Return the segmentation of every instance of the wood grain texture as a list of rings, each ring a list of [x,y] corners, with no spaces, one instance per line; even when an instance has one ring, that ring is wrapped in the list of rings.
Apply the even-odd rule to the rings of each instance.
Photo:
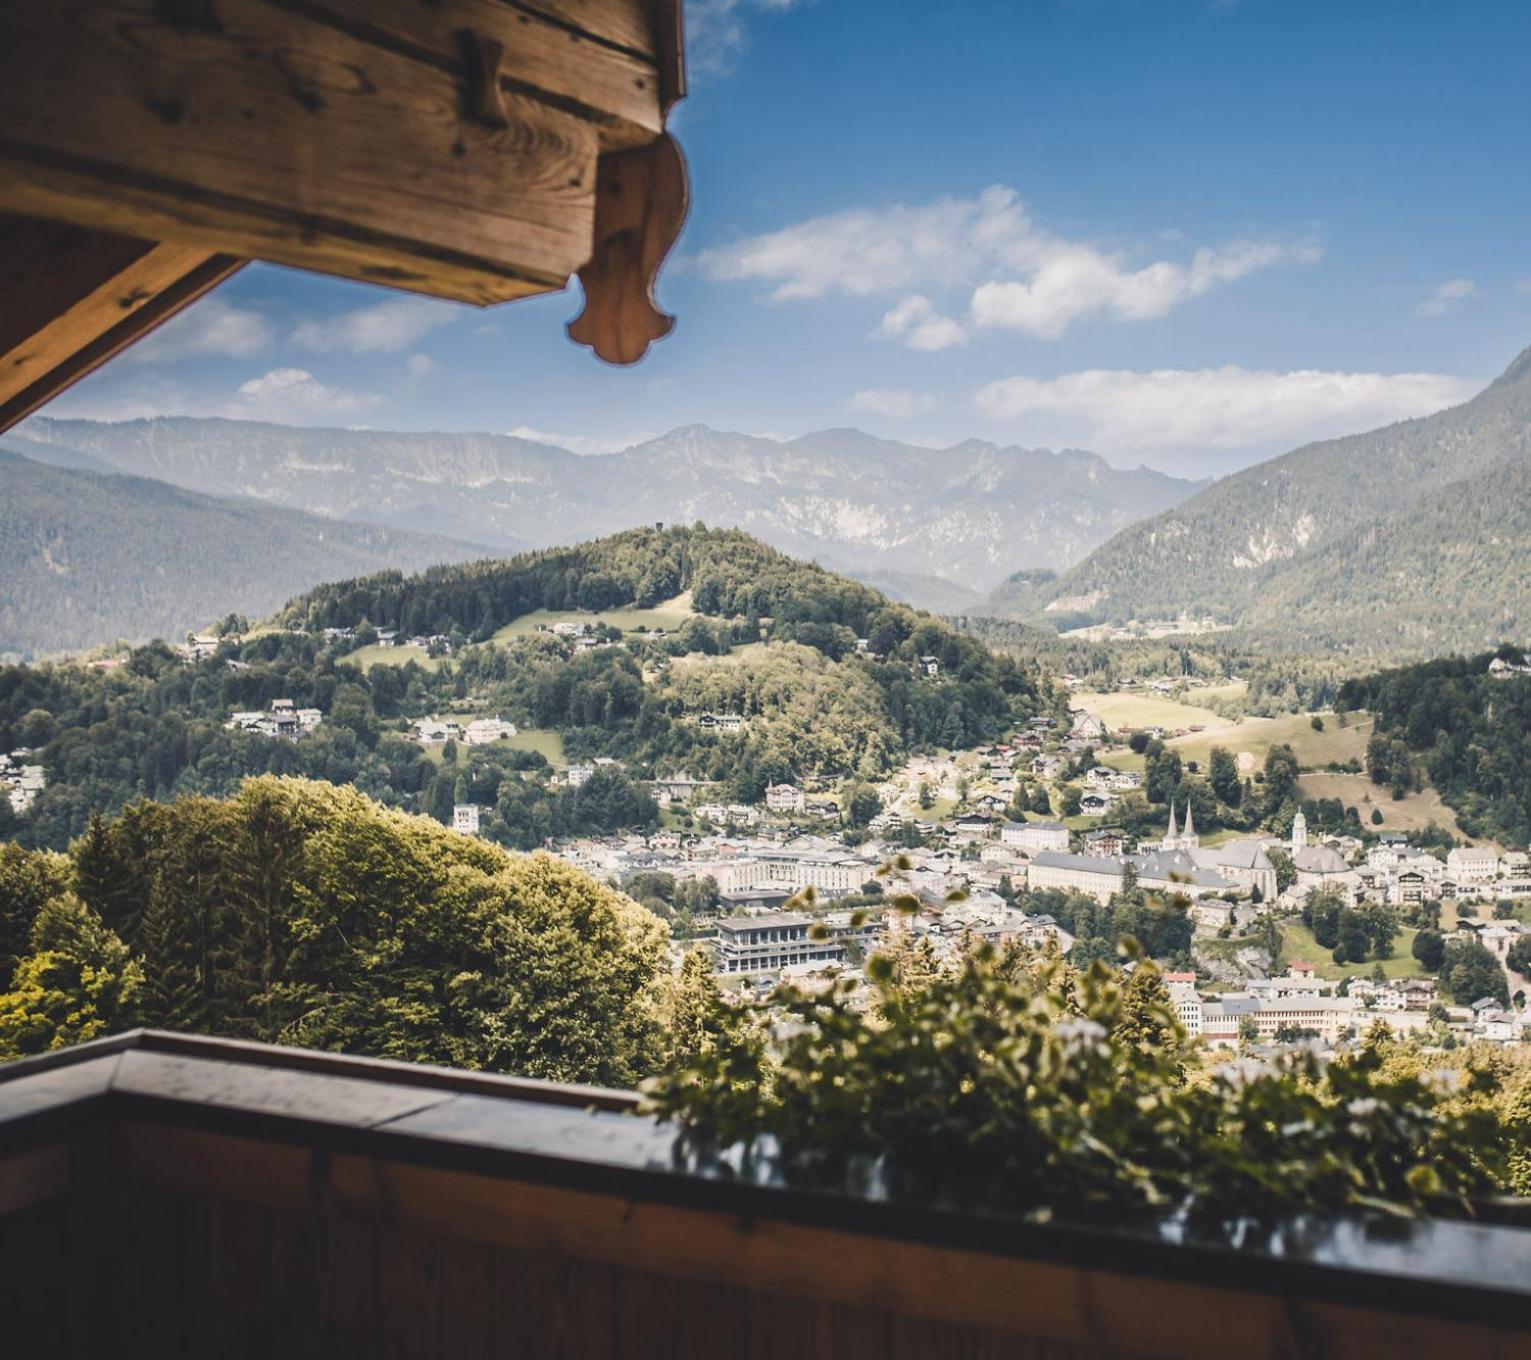
[[[163,23],[155,0],[127,0],[76,7],[49,0],[13,0],[6,12],[7,43],[0,47],[0,207],[160,240],[173,240],[481,303],[560,288],[589,255],[599,137],[593,124],[524,94],[503,94],[509,127],[488,129],[465,117],[459,76],[300,13],[257,0],[218,0],[219,33]],[[62,81],[90,97],[60,98]]]
[[[243,260],[210,253],[206,247],[154,242],[54,223],[12,218],[0,234],[0,431],[10,427],[136,340],[142,338],[240,267]]]
[[[678,237],[689,207],[686,166],[674,139],[667,134],[645,146],[600,157],[593,254],[578,273],[584,292],[584,308],[568,326],[569,337],[592,348],[606,362],[625,365],[640,361],[652,342],[669,334],[676,320],[656,305],[655,288],[660,267]]]
[[[665,86],[657,59],[612,45],[582,27],[558,22],[531,8],[516,8],[500,0],[434,0],[427,6],[416,0],[267,0],[273,4],[326,23],[431,64],[462,80],[473,74],[463,46],[463,34],[472,33],[476,41],[500,44],[497,80],[500,89],[529,95],[595,124],[602,148],[614,150],[650,142],[663,128]],[[591,6],[598,21],[600,6]]]
[[[505,0],[508,4],[520,11],[547,16],[574,30],[604,42],[653,58],[657,55],[659,48],[651,11],[653,0]]]
[[[351,1232],[355,1254],[343,1281],[333,1255],[325,1255],[324,1317],[345,1313],[363,1325],[371,1307],[384,1354],[464,1353],[530,1359],[709,1353],[759,1357],[860,1357],[1085,1360],[1162,1356],[1201,1360],[1295,1360],[1300,1356],[1361,1357],[1382,1353],[1471,1353],[1478,1360],[1524,1356],[1523,1333],[1173,1279],[1162,1279],[658,1204],[412,1164],[269,1145],[263,1166],[259,1141],[201,1133],[158,1139],[127,1128],[122,1173],[183,1198],[214,1198],[283,1209],[272,1221],[290,1232],[308,1211]],[[246,1265],[258,1259],[230,1223],[260,1221],[217,1215],[230,1237],[201,1236],[205,1252],[231,1252]],[[366,1242],[377,1252],[376,1293],[367,1293]]]

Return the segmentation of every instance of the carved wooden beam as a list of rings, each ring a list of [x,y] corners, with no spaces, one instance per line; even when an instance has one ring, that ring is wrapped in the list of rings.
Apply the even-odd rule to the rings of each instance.
[[[593,255],[578,272],[584,291],[584,310],[567,326],[570,338],[593,349],[600,358],[611,364],[631,364],[641,359],[652,342],[670,333],[675,319],[658,308],[653,294],[658,272],[678,236],[688,211],[689,195],[685,162],[673,137],[667,132],[648,145],[601,156],[598,169]]]
[[[0,432],[8,428],[186,306],[243,265],[244,260],[198,247],[161,243],[24,218],[4,218],[0,220]]]

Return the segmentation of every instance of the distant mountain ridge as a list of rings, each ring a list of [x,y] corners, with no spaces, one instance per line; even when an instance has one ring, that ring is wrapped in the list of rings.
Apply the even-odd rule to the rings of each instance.
[[[57,445],[48,447],[56,462],[48,466],[25,456],[39,447],[33,442],[7,434],[0,443],[0,606],[0,657],[18,658],[89,647],[119,639],[175,638],[231,611],[257,617],[270,613],[301,591],[338,576],[393,567],[408,570],[481,556],[485,550],[461,542],[366,524],[338,521],[254,501],[212,497],[150,479],[80,470],[90,459]]]
[[[1531,353],[1528,348],[1482,393],[1460,406],[1367,433],[1312,444],[1227,477],[1178,506],[1131,525],[1053,581],[1021,575],[992,591],[986,609],[1001,616],[1072,624],[1208,616],[1274,639],[1302,638],[1319,645],[1371,651],[1437,652],[1488,646],[1531,628]]]
[[[239,495],[334,516],[482,542],[507,552],[596,537],[644,523],[705,523],[743,529],[787,553],[855,573],[898,573],[918,604],[924,595],[945,594],[945,603],[989,588],[1018,567],[1065,568],[1134,519],[1175,506],[1203,485],[1142,468],[1123,472],[1091,453],[1004,448],[975,439],[938,451],[876,438],[856,430],[825,430],[786,442],[688,425],[618,453],[582,457],[548,444],[505,435],[378,432],[286,427],[249,422],[173,417],[109,424],[36,418],[24,427],[27,438],[76,449],[123,471],[218,495]],[[942,578],[922,592],[917,578]]]

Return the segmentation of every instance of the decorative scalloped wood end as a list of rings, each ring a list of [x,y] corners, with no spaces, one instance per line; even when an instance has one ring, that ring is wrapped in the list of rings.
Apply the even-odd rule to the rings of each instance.
[[[667,133],[647,145],[601,156],[598,166],[593,254],[578,274],[584,290],[584,309],[567,327],[570,338],[591,348],[604,361],[622,366],[641,360],[652,342],[668,335],[675,319],[658,308],[653,294],[659,269],[678,236],[689,206],[686,168],[676,141]]]

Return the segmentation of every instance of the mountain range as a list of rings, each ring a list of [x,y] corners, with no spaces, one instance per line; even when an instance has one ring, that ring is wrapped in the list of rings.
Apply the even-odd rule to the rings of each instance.
[[[227,420],[175,417],[107,424],[75,420],[33,419],[23,429],[33,441],[62,446],[123,472],[214,495],[236,495],[331,516],[480,543],[506,553],[596,537],[645,523],[703,523],[746,530],[782,551],[863,577],[914,603],[944,609],[964,606],[1020,567],[1067,568],[1132,520],[1176,505],[1204,485],[1145,469],[1118,470],[1093,453],[1001,447],[973,439],[939,451],[885,440],[852,429],[826,430],[787,441],[687,426],[614,454],[587,456],[516,436],[299,428]]]
[[[116,639],[173,638],[233,611],[253,617],[267,615],[302,590],[337,576],[394,567],[412,569],[484,555],[485,550],[453,540],[323,517],[250,500],[207,496],[153,480],[97,470],[108,466],[79,451],[7,434],[0,443],[0,582],[0,660],[90,647]]]
[[[1062,574],[1019,573],[992,592],[984,608],[995,615],[1050,622],[1062,629],[1085,624],[1209,617],[1274,644],[1411,655],[1478,649],[1521,637],[1531,625],[1531,353],[1528,348],[1486,389],[1463,405],[1366,433],[1315,443],[1221,479],[1184,503],[1129,526]]]

